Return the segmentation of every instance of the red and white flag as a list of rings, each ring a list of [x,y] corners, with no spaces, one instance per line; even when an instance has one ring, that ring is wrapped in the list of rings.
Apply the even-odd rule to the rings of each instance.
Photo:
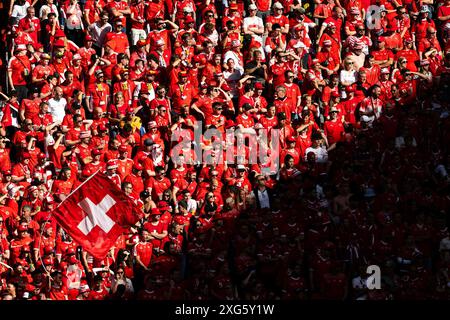
[[[97,259],[103,259],[120,235],[125,232],[140,219],[142,214],[140,209],[136,206],[133,200],[123,193],[119,187],[103,173],[97,172],[81,185],[73,192],[53,211],[53,215],[57,221],[72,237],[77,242],[88,252]]]

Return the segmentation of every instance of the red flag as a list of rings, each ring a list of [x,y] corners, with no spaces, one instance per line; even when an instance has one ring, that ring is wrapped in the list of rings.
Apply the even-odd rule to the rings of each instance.
[[[97,172],[81,185],[73,192],[53,211],[53,215],[57,221],[72,237],[77,242],[88,252],[98,259],[103,259],[114,244],[118,237],[139,220],[142,214],[132,199],[125,195],[119,187],[103,173]]]

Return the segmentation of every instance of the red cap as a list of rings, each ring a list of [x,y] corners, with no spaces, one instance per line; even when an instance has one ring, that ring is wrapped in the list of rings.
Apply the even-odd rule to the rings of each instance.
[[[6,175],[4,176],[8,175],[12,175],[12,174],[11,170],[5,170],[4,172],[3,170],[3,175]]]
[[[194,18],[192,16],[188,16],[185,18],[185,22],[186,24],[189,23],[195,22]]]
[[[238,5],[234,3],[230,5],[229,8],[230,10],[234,10],[237,11],[238,9]]]
[[[47,258],[43,259],[44,266],[45,265],[52,265],[53,263],[52,264],[52,259],[50,258]]]
[[[291,136],[290,135],[287,139],[287,142],[295,142],[296,141],[295,137]]]
[[[46,157],[47,156],[43,153],[39,153],[38,158],[41,159],[45,159]]]
[[[49,254],[53,252],[54,251],[54,247],[50,245],[48,245],[44,247],[44,252],[45,254]]]
[[[56,31],[54,36],[55,38],[60,37],[66,37],[66,35],[64,31],[60,29],[59,29],[57,30]]]
[[[137,46],[140,47],[144,47],[147,43],[147,41],[143,39],[141,39],[137,41]]]
[[[107,131],[107,128],[106,127],[103,123],[98,126],[98,131],[102,131],[103,132]]]
[[[78,260],[74,255],[70,257],[68,261],[70,264],[77,264],[78,262]]]
[[[113,169],[118,167],[117,160],[115,159],[110,159],[109,161],[108,159],[107,165],[107,169]]]
[[[160,201],[158,204],[158,208],[162,211],[166,211],[170,209],[171,208],[167,202],[165,201]]]
[[[133,166],[133,169],[138,170],[143,170],[143,166],[139,163],[135,163]]]
[[[157,208],[152,208],[151,213],[151,215],[161,215],[161,213],[159,209]]]
[[[76,252],[74,248],[68,248],[66,251],[66,255],[74,255]]]
[[[94,156],[101,155],[102,154],[101,150],[97,149],[93,149],[95,150],[92,150],[92,155]]]
[[[124,153],[122,152],[127,152],[128,150],[127,146],[122,144],[123,145],[118,146],[120,147],[118,148],[119,152]]]
[[[140,86],[142,87],[141,88],[139,93],[142,94],[149,94],[148,86],[144,84]]]
[[[331,93],[331,97],[340,97],[340,96],[339,92],[334,91]]]
[[[30,159],[31,157],[31,155],[27,152],[25,152],[22,154],[22,158],[25,159]]]
[[[172,221],[176,224],[181,225],[185,224],[184,223],[184,218],[182,216],[178,215],[176,216],[174,216]]]
[[[65,47],[65,43],[64,40],[60,39],[58,40],[56,40],[53,45],[55,47]]]
[[[28,231],[28,227],[25,225],[21,225],[18,227],[18,231],[20,232],[24,231]]]
[[[93,41],[93,39],[91,35],[89,34],[88,33],[85,37],[85,41]]]
[[[347,93],[354,92],[355,92],[355,89],[353,85],[349,85],[351,86],[347,86],[345,89],[345,90]]]
[[[187,77],[188,75],[187,71],[181,71],[177,74],[181,77]]]
[[[264,87],[262,83],[260,82],[256,82],[254,88],[259,90],[260,89],[264,89]]]

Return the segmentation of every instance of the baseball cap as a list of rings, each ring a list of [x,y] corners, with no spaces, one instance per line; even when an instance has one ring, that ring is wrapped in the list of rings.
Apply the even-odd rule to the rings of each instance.
[[[191,16],[187,16],[185,19],[185,23],[191,23],[195,22],[194,18]]]
[[[283,6],[280,2],[276,2],[273,6],[273,8],[279,9],[283,9]]]
[[[301,41],[297,41],[293,46],[293,48],[307,48],[305,44]]]
[[[98,126],[98,131],[104,132],[107,131],[107,128],[103,123]]]
[[[390,72],[388,68],[382,68],[381,70],[381,74],[389,74]]]
[[[142,47],[146,45],[147,43],[147,41],[143,39],[141,39],[137,41],[137,45],[138,47]]]
[[[239,47],[241,44],[240,40],[236,40],[238,39],[234,40],[233,40],[231,44],[232,47]]]
[[[324,40],[323,43],[324,46],[331,46],[332,44],[331,40],[327,39],[328,40]]]
[[[98,149],[94,149],[92,152],[92,155],[97,156],[103,154],[100,152],[102,151]]]
[[[57,30],[56,31],[54,37],[64,37],[66,36],[64,31],[60,29],[59,29]]]
[[[59,39],[55,41],[53,45],[55,47],[65,47],[65,43],[64,40],[60,39]]]
[[[156,122],[157,121],[151,121],[148,123],[148,127],[151,128],[157,128],[158,126]]]
[[[91,137],[91,135],[90,131],[84,131],[80,133],[80,139],[89,138]]]
[[[249,10],[257,10],[257,6],[256,5],[252,3],[252,5],[251,3],[248,7]]]
[[[108,159],[107,165],[107,169],[113,169],[118,167],[117,160],[113,159],[109,160]]]
[[[256,82],[254,87],[256,88],[254,89],[261,90],[259,89],[264,89],[264,87],[262,83],[260,82]]]
[[[20,44],[16,46],[16,51],[20,51],[27,50],[27,48],[25,44]]]
[[[290,137],[287,137],[286,141],[292,143],[290,142],[295,142],[296,141],[295,137],[291,136],[288,136]]]
[[[25,159],[31,159],[31,157],[30,153],[26,152],[25,151],[22,155],[22,158]]]
[[[161,215],[161,213],[159,209],[157,208],[152,208],[151,211],[151,215]]]

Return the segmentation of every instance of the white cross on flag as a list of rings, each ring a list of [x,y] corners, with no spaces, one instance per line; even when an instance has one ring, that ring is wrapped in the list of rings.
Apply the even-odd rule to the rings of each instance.
[[[97,259],[103,259],[109,250],[114,244],[118,237],[139,220],[142,214],[132,199],[125,195],[115,183],[102,173],[98,172],[92,176],[82,184],[73,192],[53,211],[53,215],[57,221],[73,238],[77,242],[88,252]]]

